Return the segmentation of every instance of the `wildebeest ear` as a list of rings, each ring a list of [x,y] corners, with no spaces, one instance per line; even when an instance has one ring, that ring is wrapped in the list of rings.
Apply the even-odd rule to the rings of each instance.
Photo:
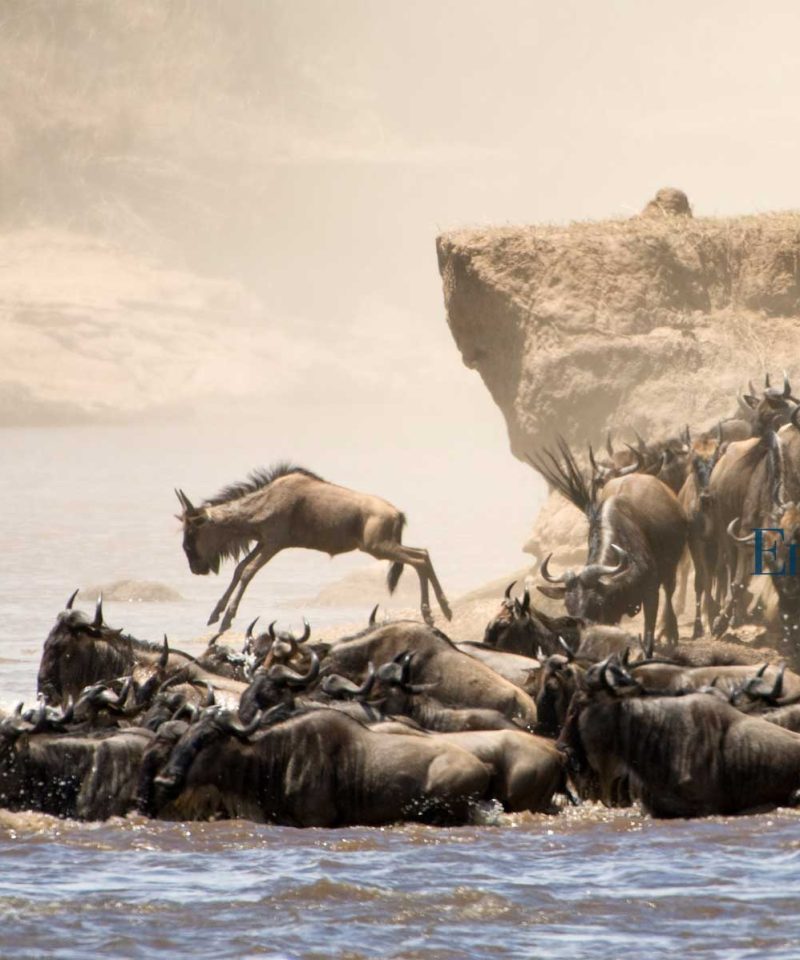
[[[758,406],[759,400],[758,398],[750,394],[742,395],[742,398],[747,405],[752,409]]]
[[[544,595],[552,599],[563,599],[566,592],[566,587],[562,585],[557,586],[545,585],[537,585],[537,589]]]

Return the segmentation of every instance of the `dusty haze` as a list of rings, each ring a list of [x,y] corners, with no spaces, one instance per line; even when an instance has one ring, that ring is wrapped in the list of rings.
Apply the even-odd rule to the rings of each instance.
[[[168,512],[174,483],[203,495],[255,465],[291,455],[331,478],[393,497],[412,516],[414,541],[449,550],[433,528],[445,502],[454,527],[492,545],[491,563],[473,565],[476,579],[523,564],[521,548],[542,487],[529,469],[510,457],[503,421],[476,373],[464,369],[445,322],[433,239],[442,229],[486,224],[559,222],[634,213],[665,183],[686,189],[699,216],[797,207],[797,6],[779,2],[757,11],[749,3],[637,3],[313,2],[5,2],[0,7],[3,115],[0,121],[0,336],[0,424],[20,428],[174,420],[185,425],[170,442],[185,445],[182,476],[164,475],[159,511]],[[112,430],[102,454],[133,442]],[[109,558],[109,580],[130,576]],[[202,469],[191,454],[203,447]]]

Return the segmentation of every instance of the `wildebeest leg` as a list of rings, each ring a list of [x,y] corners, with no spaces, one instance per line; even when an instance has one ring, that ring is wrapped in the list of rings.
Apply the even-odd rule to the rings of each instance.
[[[703,596],[707,588],[707,573],[705,567],[705,558],[702,545],[694,537],[690,541],[690,550],[694,568],[695,613],[692,636],[692,640],[699,639],[703,634],[702,618],[701,616]]]
[[[658,585],[656,582],[655,589],[648,589],[643,598],[644,626],[644,637],[643,639],[644,647],[647,657],[651,655],[654,644],[659,598]]]
[[[235,588],[239,582],[242,575],[247,566],[258,554],[262,547],[258,543],[236,566],[231,582],[217,603],[208,621],[209,625],[216,623],[222,613],[225,609]]]
[[[675,574],[673,570],[672,574],[667,576],[664,581],[663,587],[665,602],[663,620],[663,631],[669,644],[671,648],[677,645],[679,638],[677,618],[672,603],[672,597],[675,587]]]
[[[406,548],[414,551],[420,558],[424,562],[426,575],[432,586],[438,603],[447,620],[452,620],[452,612],[446,597],[435,573],[430,557],[429,552],[423,548]]]
[[[675,598],[674,607],[678,615],[681,615],[685,609],[688,590],[689,564],[690,555],[684,554],[681,559],[678,569],[678,590]],[[690,559],[694,559],[693,552]]]
[[[731,589],[732,613],[731,626],[740,626],[745,622],[749,597],[747,586],[749,579],[749,573],[747,569],[747,555],[745,550],[737,548],[735,574]]]
[[[714,596],[715,580],[715,571],[717,567],[716,558],[717,554],[715,542],[710,538],[705,538],[700,546],[701,550],[705,587],[705,616],[710,630],[719,610],[719,606]]]
[[[419,577],[421,597],[421,610],[422,616],[426,623],[433,625],[429,604],[428,584],[430,563],[426,551],[405,546],[399,543],[383,541],[371,546],[365,550],[378,559],[386,559],[408,565],[415,569]]]
[[[271,548],[261,545],[256,552],[256,556],[248,562],[241,574],[238,588],[225,613],[220,627],[221,631],[227,630],[235,617],[244,592],[255,575],[280,549]]]

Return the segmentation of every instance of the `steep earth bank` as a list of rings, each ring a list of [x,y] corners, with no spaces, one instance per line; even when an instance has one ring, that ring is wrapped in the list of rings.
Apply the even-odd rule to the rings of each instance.
[[[660,191],[641,217],[566,225],[464,229],[442,234],[436,241],[449,327],[466,365],[477,370],[506,419],[512,452],[520,459],[553,443],[559,433],[574,447],[601,443],[608,429],[621,439],[632,439],[633,427],[651,439],[675,431],[685,423],[699,430],[736,411],[736,393],[768,371],[777,378],[784,367],[800,381],[800,215],[799,211],[725,219],[693,218],[688,209],[673,209],[656,201],[677,191]],[[554,549],[562,560],[579,561],[585,542],[585,523],[577,511],[552,497],[541,511],[525,549],[538,555]]]

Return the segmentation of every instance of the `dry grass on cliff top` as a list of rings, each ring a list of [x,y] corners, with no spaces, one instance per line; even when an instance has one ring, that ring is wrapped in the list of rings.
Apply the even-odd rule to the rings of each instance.
[[[683,240],[690,242],[701,238],[755,242],[759,236],[768,236],[772,242],[783,239],[792,246],[800,240],[800,209],[722,218],[648,217],[639,216],[604,220],[575,221],[565,224],[544,223],[540,224],[462,227],[442,232],[441,239],[462,247],[481,246],[507,239],[531,239],[558,242],[568,239],[570,243],[607,244],[616,241],[645,241],[652,239],[673,242]]]
[[[800,210],[728,218],[644,217],[554,225],[509,226],[456,230],[439,237],[440,263],[444,273],[451,262],[458,275],[463,267],[486,289],[499,291],[518,305],[526,317],[548,318],[564,331],[607,331],[627,335],[647,332],[659,326],[682,327],[688,319],[730,310],[790,318],[800,314]],[[450,313],[451,327],[460,319]]]

